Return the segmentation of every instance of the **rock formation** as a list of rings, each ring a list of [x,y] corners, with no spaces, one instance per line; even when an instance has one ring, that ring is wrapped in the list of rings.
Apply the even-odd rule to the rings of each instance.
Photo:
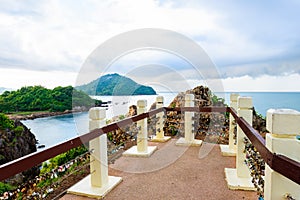
[[[214,112],[216,113],[195,113],[194,118],[194,122],[195,138],[203,140],[206,142],[221,144],[228,144],[229,134],[229,114],[224,112],[222,113]],[[211,93],[208,87],[198,86],[191,90],[184,92],[179,93],[170,104],[168,107],[184,107],[184,100],[185,94],[194,94],[196,107],[215,106],[226,106],[223,99],[219,98]],[[184,115],[180,112],[172,111],[167,113],[165,120],[164,128],[164,134],[168,136],[183,137],[184,135]],[[112,142],[116,145],[132,142],[135,138],[137,133],[136,127],[136,123],[134,123],[130,126],[121,128],[115,131],[108,134],[108,136]],[[253,116],[253,127],[264,136],[266,132],[266,121],[261,115],[257,114],[254,109]],[[148,119],[148,136],[150,137],[156,134],[156,124],[157,120],[155,116],[153,116]],[[149,109],[152,110],[156,108],[156,104],[154,102]],[[132,111],[133,114],[127,114],[126,117],[131,116],[136,114],[136,112]],[[112,120],[117,122],[121,117],[117,117]]]
[[[16,120],[14,123],[14,130],[8,129],[4,130],[0,130],[0,165],[11,161],[17,159],[26,155],[34,152],[37,150],[36,145],[36,141],[35,137],[26,126],[24,126],[21,122]],[[34,177],[40,173],[38,167],[36,167],[31,169],[17,175],[13,177],[6,181],[13,185],[16,185],[23,182],[23,181]]]
[[[195,113],[194,117],[195,121],[194,125],[195,135],[195,139],[201,139],[205,141],[210,142],[224,144],[228,143],[228,137],[229,133],[228,130],[229,123],[225,113]],[[198,86],[191,90],[189,90],[184,93],[179,93],[170,104],[169,107],[184,107],[184,100],[185,94],[194,94],[195,100],[195,107],[216,106],[226,106],[223,101],[216,99],[215,101],[211,92],[208,87]],[[164,128],[165,135],[168,135],[182,137],[184,136],[184,115],[176,111],[172,112],[168,112],[166,122]]]

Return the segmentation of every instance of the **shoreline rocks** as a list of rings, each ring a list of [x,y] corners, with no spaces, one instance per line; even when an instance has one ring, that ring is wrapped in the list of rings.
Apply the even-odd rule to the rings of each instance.
[[[49,117],[54,116],[58,116],[63,115],[70,114],[74,113],[88,111],[86,110],[79,110],[77,111],[67,110],[63,112],[38,112],[26,115],[18,114],[8,114],[7,116],[12,120],[31,120],[39,118]]]

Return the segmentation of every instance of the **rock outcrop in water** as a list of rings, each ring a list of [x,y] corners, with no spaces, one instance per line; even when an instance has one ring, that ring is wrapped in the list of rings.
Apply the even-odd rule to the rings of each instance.
[[[228,130],[229,122],[227,117],[225,113],[195,113],[194,117],[195,121],[194,123],[195,137],[197,139],[201,139],[207,142],[217,143],[224,144],[228,143]],[[191,90],[189,90],[184,93],[179,93],[170,104],[169,107],[184,107],[184,100],[185,94],[194,94],[195,100],[195,107],[216,106],[226,106],[222,100],[215,97],[211,92],[208,87],[198,86]],[[182,137],[184,136],[184,115],[176,111],[172,112],[168,112],[166,122],[164,128],[165,135],[169,135],[173,136]]]
[[[228,144],[229,136],[229,114],[224,112],[220,113],[216,112],[214,113],[195,113],[194,119],[195,119],[194,127],[195,133],[195,138],[203,140],[206,142],[221,144]],[[218,106],[222,107],[226,106],[223,99],[219,98],[211,93],[210,88],[202,86],[198,86],[191,90],[184,92],[179,93],[170,104],[164,106],[173,107],[184,107],[184,100],[185,94],[194,94],[195,100],[195,107]],[[167,113],[164,128],[164,134],[168,136],[183,137],[184,135],[184,116],[181,112],[173,111]],[[113,143],[117,145],[130,141],[134,139],[137,132],[135,123],[130,127],[122,128],[115,131],[109,134],[109,137]],[[266,130],[266,120],[260,115],[256,113],[254,108],[253,117],[253,126],[263,137],[267,131]],[[157,119],[153,116],[148,119],[148,133],[149,137],[156,134],[156,123]],[[149,109],[152,110],[156,108],[156,104],[154,102]],[[117,121],[121,119],[117,119],[112,121]],[[132,114],[135,115],[136,113]]]

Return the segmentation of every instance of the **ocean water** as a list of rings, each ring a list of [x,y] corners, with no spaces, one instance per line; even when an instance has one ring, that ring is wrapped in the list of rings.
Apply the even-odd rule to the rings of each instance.
[[[39,141],[40,144],[43,144],[47,147],[60,143],[77,136],[88,132],[88,115],[87,111],[82,113],[70,114],[61,116],[49,117],[22,121],[33,133]],[[273,108],[277,109],[284,108],[294,109],[300,111],[300,93],[276,92],[239,92],[240,96],[249,96],[253,98],[253,104],[257,112],[265,116],[268,109]],[[116,115],[126,114],[130,105],[136,104],[137,100],[143,99],[147,100],[148,108],[154,103],[157,95],[151,95],[147,96],[124,96],[120,97],[104,96],[99,96],[96,98],[105,101],[113,101],[107,109],[107,118],[110,118]],[[164,96],[164,105],[168,106],[173,99],[178,93],[160,93],[159,95]],[[222,94],[216,94],[225,98],[225,103],[230,104],[230,91]]]
[[[266,116],[267,110],[270,109],[292,109],[300,111],[300,92],[239,92],[237,93],[241,96],[247,96],[252,97],[253,103],[253,105],[256,111],[260,114],[264,116]],[[230,92],[226,92],[225,95],[225,101],[229,106],[230,102]]]

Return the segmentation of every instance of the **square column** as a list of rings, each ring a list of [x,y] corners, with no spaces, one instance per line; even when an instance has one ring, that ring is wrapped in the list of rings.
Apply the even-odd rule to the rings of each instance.
[[[234,132],[236,125],[234,117],[230,113],[229,120],[229,145],[220,145],[221,151],[223,156],[236,156],[236,140],[234,137]],[[234,94],[233,92],[230,96],[230,107],[236,110],[238,109],[237,106],[237,100],[239,96],[239,94]]]
[[[177,142],[176,141],[176,145],[181,146],[201,146],[202,144],[202,140],[196,140],[195,137],[194,131],[195,131],[193,127],[193,122],[194,112],[185,112],[184,116],[185,124],[184,122],[185,137],[179,138]],[[185,97],[185,107],[194,107],[194,95],[192,94],[186,94]]]
[[[137,137],[137,145],[135,146],[133,146],[122,154],[123,156],[142,157],[149,157],[153,154],[156,149],[157,151],[157,146],[148,146],[148,142],[147,123],[147,118],[146,118],[137,122],[138,129],[139,129]],[[145,100],[138,100],[137,104],[138,108],[137,109],[137,113],[138,115],[146,112],[147,105],[147,101]]]
[[[226,179],[229,189],[236,190],[249,190],[254,191],[257,189],[253,186],[255,185],[252,183],[252,178],[250,174],[250,171],[248,167],[244,162],[246,158],[244,151],[245,147],[244,143],[244,139],[246,136],[240,127],[237,127],[237,145],[236,164],[236,168],[225,168],[225,173]],[[252,126],[253,111],[252,110],[252,98],[250,97],[239,97],[238,100],[238,116],[243,118]]]
[[[156,124],[156,136],[151,139],[151,141],[156,142],[165,142],[171,139],[172,138],[168,136],[164,136],[164,130],[163,132],[164,122],[163,118],[164,114],[162,111],[155,116],[159,119],[158,120]],[[163,96],[157,96],[156,101],[156,109],[164,107],[163,106],[164,99]]]
[[[108,135],[104,134],[94,139],[89,142],[89,147],[92,152],[90,158],[90,175],[89,175],[70,188],[67,192],[72,194],[84,196],[94,198],[102,198],[122,181],[121,177],[108,176],[108,170],[107,147],[107,136]],[[89,119],[90,117],[89,126],[89,130],[91,131],[102,127],[106,125],[106,112],[105,108],[94,107],[89,110]]]
[[[299,134],[300,126],[300,112],[295,110],[285,109],[271,109],[267,111],[267,130],[271,132],[266,135],[266,147],[273,153],[284,155],[300,163],[300,141],[296,137],[297,134]],[[289,194],[292,198],[296,199],[300,199],[300,185],[283,176],[266,165],[265,173],[264,196],[264,200],[282,199]]]

